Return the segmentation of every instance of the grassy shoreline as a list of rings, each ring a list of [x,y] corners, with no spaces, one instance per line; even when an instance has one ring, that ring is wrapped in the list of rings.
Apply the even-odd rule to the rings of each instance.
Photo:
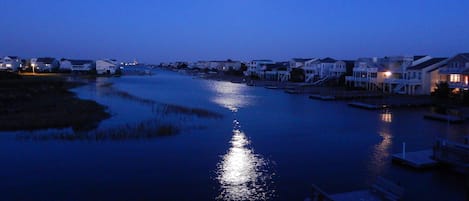
[[[93,101],[79,99],[74,93],[69,91],[70,89],[81,85],[81,83],[75,82],[67,82],[63,76],[20,76],[14,77],[2,75],[0,81],[0,131],[11,131],[62,128],[67,128],[71,127],[75,130],[90,130],[96,127],[101,121],[110,117],[110,114],[106,112],[106,107]]]

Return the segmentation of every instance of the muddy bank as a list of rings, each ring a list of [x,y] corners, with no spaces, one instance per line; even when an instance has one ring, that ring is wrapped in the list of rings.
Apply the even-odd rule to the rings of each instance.
[[[78,99],[75,94],[68,90],[72,88],[81,85],[80,83],[65,81],[64,77],[58,76],[18,76],[5,79],[0,79],[0,131],[25,130],[45,129],[54,128],[66,128],[71,127],[75,130],[90,130],[96,127],[100,121],[111,117],[106,111],[106,107],[99,104],[93,101]]]

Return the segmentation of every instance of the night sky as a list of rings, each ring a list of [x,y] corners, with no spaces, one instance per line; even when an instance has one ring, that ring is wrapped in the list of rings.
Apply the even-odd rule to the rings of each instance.
[[[121,60],[137,60],[152,63],[182,60],[206,60],[231,58],[240,60],[263,59],[285,60],[294,57],[324,57],[328,56],[340,59],[350,59],[367,56],[430,54],[436,56],[451,56],[460,52],[469,52],[469,0],[299,0],[295,1],[253,0],[169,0],[165,1],[133,0],[1,0],[0,29],[0,55],[15,55],[26,57],[48,56],[74,58],[113,58]]]

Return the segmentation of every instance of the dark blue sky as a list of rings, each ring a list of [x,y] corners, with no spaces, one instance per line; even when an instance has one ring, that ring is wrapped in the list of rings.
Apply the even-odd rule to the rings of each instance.
[[[302,0],[291,1],[259,0],[131,0],[2,0],[0,4],[2,8],[0,19],[0,55],[18,55],[23,57],[46,56],[81,58],[112,58],[128,60],[135,58],[145,62],[153,62],[181,60],[223,59],[230,58],[244,60],[266,58],[281,60],[296,57],[322,57],[329,56],[341,59],[349,59],[366,56],[429,54],[437,56],[450,56],[459,52],[469,52],[469,0]]]

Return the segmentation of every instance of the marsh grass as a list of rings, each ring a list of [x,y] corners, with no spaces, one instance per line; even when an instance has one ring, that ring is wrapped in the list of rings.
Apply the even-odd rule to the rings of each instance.
[[[152,107],[152,110],[156,111],[162,114],[176,114],[193,115],[198,117],[207,118],[221,118],[224,116],[219,113],[204,109],[187,107],[178,105],[172,104],[161,103],[153,100],[135,96],[127,92],[118,90],[112,87],[112,84],[106,84],[106,83],[99,86],[98,87],[106,88],[105,94],[111,96],[116,96],[124,99],[141,103]]]

